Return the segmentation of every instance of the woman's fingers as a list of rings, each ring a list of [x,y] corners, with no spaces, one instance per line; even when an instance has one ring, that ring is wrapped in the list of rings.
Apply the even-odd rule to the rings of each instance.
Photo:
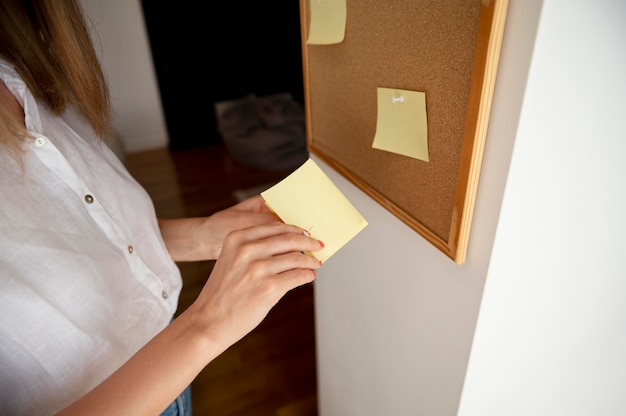
[[[267,206],[264,199],[260,195],[256,195],[249,198],[233,206],[232,208],[237,210],[244,211],[257,212],[270,213],[271,211]]]
[[[257,256],[263,257],[276,255],[293,251],[302,252],[318,251],[323,247],[323,243],[306,235],[304,230],[298,227],[278,222],[273,222],[258,226],[240,230],[236,230],[229,234],[225,240],[224,245],[238,245],[249,244],[244,250],[249,250]]]
[[[283,279],[290,274],[287,273],[294,270],[304,270],[311,271],[311,277],[315,276],[314,270],[318,269],[321,265],[320,261],[314,257],[300,252],[289,252],[275,255],[265,259],[257,261],[253,266],[257,269],[255,273],[266,277],[264,278],[279,277]]]
[[[321,266],[320,261],[314,257],[303,253],[319,250],[323,247],[322,243],[305,235],[300,228],[279,223],[235,231],[228,236],[224,245],[225,256],[233,255],[232,264],[233,269],[246,270],[251,278],[267,279],[274,276],[279,276],[283,279],[287,276],[294,275],[300,277],[287,284],[296,285],[306,283],[316,276],[313,271]],[[306,274],[296,273],[284,274],[295,269],[305,270]],[[287,287],[285,292],[294,287]]]

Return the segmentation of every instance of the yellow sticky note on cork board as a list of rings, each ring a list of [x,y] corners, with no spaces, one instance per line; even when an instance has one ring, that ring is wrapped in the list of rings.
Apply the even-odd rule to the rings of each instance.
[[[310,0],[310,7],[309,32],[307,42],[310,45],[328,45],[342,43],[345,37],[347,14],[347,9],[346,0]]]
[[[422,92],[378,87],[377,92],[377,120],[375,137],[372,146],[374,148],[391,152],[429,162],[428,145],[428,136],[426,106],[426,94]]]
[[[295,225],[309,231],[312,237],[322,241],[325,246],[322,250],[308,253],[323,262],[327,260],[367,226],[367,222],[330,179],[312,159],[308,160],[284,179],[261,194],[267,206],[285,223]]]

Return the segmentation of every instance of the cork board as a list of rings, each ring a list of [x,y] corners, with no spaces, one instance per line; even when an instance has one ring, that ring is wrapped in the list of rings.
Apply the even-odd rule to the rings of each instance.
[[[389,2],[369,0],[347,1],[345,37],[340,43],[325,45],[310,45],[306,43],[309,31],[310,0],[300,0],[307,140],[308,149],[424,237],[455,262],[461,264],[465,260],[472,216],[504,27],[508,0],[396,0]],[[428,162],[398,154],[372,148],[377,119],[377,87],[425,92],[428,127]]]

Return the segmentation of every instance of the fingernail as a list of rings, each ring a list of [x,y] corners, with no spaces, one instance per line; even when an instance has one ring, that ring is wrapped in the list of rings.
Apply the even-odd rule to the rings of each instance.
[[[320,240],[318,240],[319,243],[322,248],[326,247],[325,246],[324,243]]]

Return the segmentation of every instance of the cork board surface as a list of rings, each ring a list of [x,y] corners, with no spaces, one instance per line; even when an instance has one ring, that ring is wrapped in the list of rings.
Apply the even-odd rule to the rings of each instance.
[[[301,0],[301,8],[308,144],[311,151],[324,159],[406,222],[446,251],[456,249],[450,247],[459,227],[458,212],[458,188],[460,177],[465,184],[463,152],[467,153],[468,111],[476,102],[476,74],[484,67],[476,64],[478,47],[483,49],[485,28],[485,8],[481,0],[397,0],[386,2],[369,0],[347,1],[347,16],[345,37],[342,43],[327,45],[306,45],[309,19],[309,0]],[[372,143],[376,132],[378,87],[425,92],[428,127],[429,162],[373,148]],[[455,258],[456,254],[449,252],[449,256]]]

